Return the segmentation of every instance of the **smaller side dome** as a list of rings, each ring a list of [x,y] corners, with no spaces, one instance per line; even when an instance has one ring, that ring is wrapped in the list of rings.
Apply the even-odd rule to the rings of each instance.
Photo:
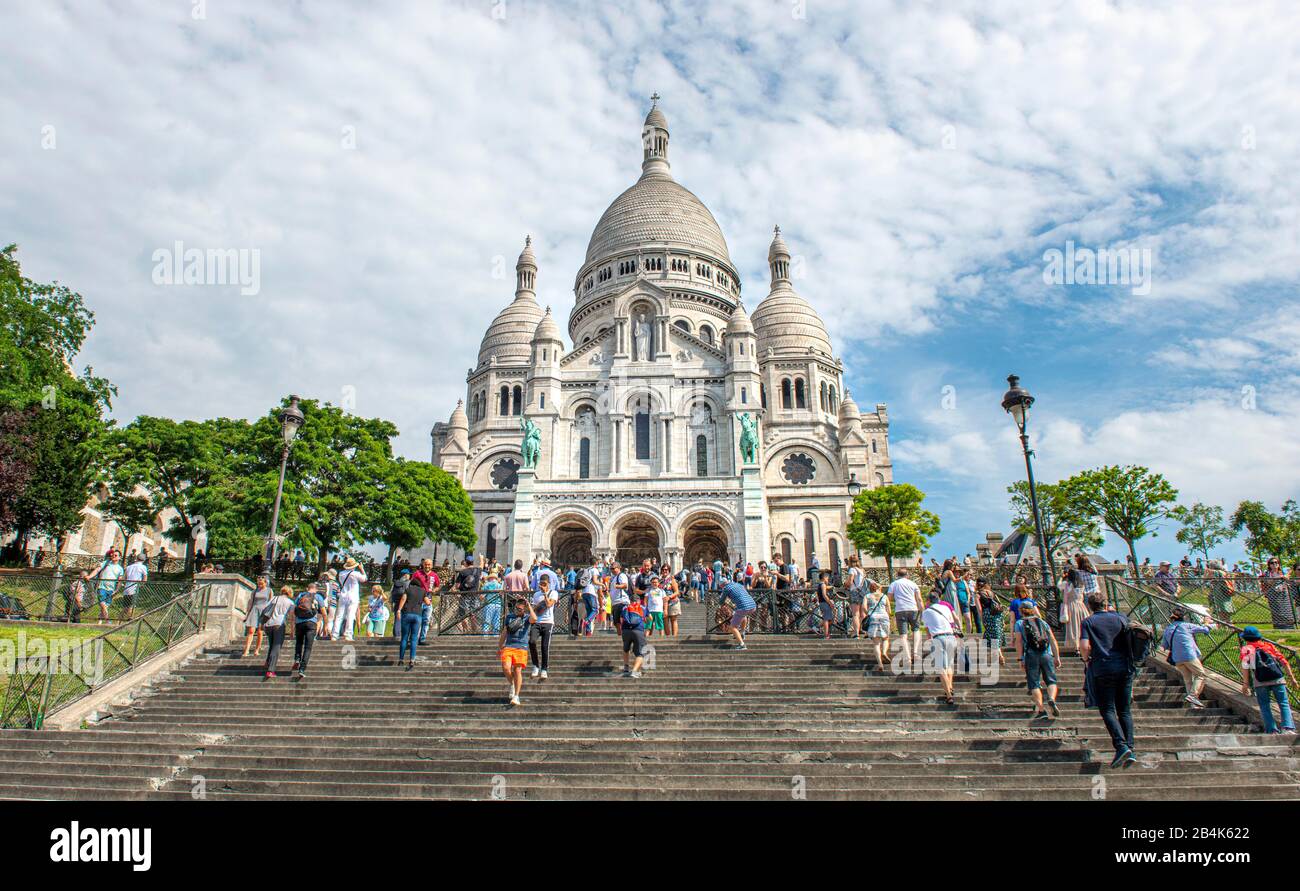
[[[554,319],[550,306],[547,306],[544,314],[537,326],[532,339],[534,343],[543,341],[563,343],[561,331]]]
[[[449,427],[453,430],[461,429],[468,430],[468,419],[464,407],[464,400],[458,400],[457,404],[450,417],[449,422]]]
[[[861,419],[861,414],[859,409],[847,389],[839,406],[838,416],[841,426]]]
[[[729,319],[726,330],[728,336],[747,335],[751,336],[755,335],[755,329],[749,316],[742,303],[738,302]]]

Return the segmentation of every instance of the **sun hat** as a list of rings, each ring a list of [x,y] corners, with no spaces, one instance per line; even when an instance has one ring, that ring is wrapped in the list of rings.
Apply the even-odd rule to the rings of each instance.
[[[353,569],[358,567],[358,563],[354,557],[348,557],[344,564],[344,569]]]

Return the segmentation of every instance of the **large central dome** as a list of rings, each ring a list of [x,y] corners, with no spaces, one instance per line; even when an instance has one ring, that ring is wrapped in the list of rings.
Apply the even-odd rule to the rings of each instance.
[[[651,245],[663,245],[689,252],[704,254],[731,263],[725,238],[713,215],[693,193],[675,181],[667,173],[651,170],[615,199],[599,220],[593,232],[587,249],[585,264],[626,250]]]

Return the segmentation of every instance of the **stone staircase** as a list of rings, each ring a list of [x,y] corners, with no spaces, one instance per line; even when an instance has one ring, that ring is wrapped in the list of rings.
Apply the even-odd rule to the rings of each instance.
[[[152,799],[434,798],[439,799],[851,799],[900,800],[1297,798],[1300,769],[1292,737],[1262,736],[1225,709],[1185,710],[1180,689],[1152,669],[1142,674],[1135,691],[1140,764],[1123,770],[1109,770],[1110,744],[1098,716],[1082,704],[1079,662],[1069,658],[1062,672],[1061,718],[1032,724],[1023,676],[1012,660],[994,685],[959,678],[956,706],[939,701],[937,680],[868,669],[864,642],[754,636],[744,654],[702,635],[655,641],[654,668],[639,679],[622,678],[620,648],[613,634],[575,640],[556,636],[549,680],[525,682],[522,708],[508,709],[493,639],[441,637],[425,648],[414,672],[398,670],[392,640],[318,643],[307,681],[287,677],[291,650],[282,657],[280,678],[263,681],[258,662],[223,649],[193,659],[142,696],[87,730],[0,732],[0,799]]]

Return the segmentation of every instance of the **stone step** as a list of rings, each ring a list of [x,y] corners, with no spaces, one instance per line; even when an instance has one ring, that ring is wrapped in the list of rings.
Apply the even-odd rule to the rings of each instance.
[[[622,786],[572,784],[539,786],[505,783],[500,796],[506,800],[597,801],[612,800],[671,801],[760,800],[788,801],[793,798],[790,781],[773,781],[769,787],[744,789],[698,786],[688,789],[662,787],[641,778],[631,778]],[[240,784],[265,791],[226,791],[208,784],[203,797],[207,800],[277,801],[334,798],[354,800],[486,800],[493,797],[493,786],[480,783],[448,785],[394,784],[386,785],[300,784],[284,782],[272,784]],[[986,800],[991,801],[1043,801],[1044,793],[1030,784],[1008,789],[957,788],[945,783],[887,784],[879,787],[830,788],[807,786],[804,795],[807,800],[938,801]],[[124,784],[109,778],[87,777],[79,779],[76,785],[60,787],[37,784],[0,784],[0,799],[142,800],[151,799],[194,800],[193,788],[182,781],[157,790],[149,783]],[[1266,783],[1237,783],[1230,788],[1186,784],[1176,789],[1179,801],[1229,801],[1296,798],[1295,786]],[[1108,778],[1105,799],[1111,801],[1168,800],[1171,790],[1160,785],[1112,788]],[[1051,800],[1095,800],[1097,796],[1092,782],[1070,788],[1050,790]]]

